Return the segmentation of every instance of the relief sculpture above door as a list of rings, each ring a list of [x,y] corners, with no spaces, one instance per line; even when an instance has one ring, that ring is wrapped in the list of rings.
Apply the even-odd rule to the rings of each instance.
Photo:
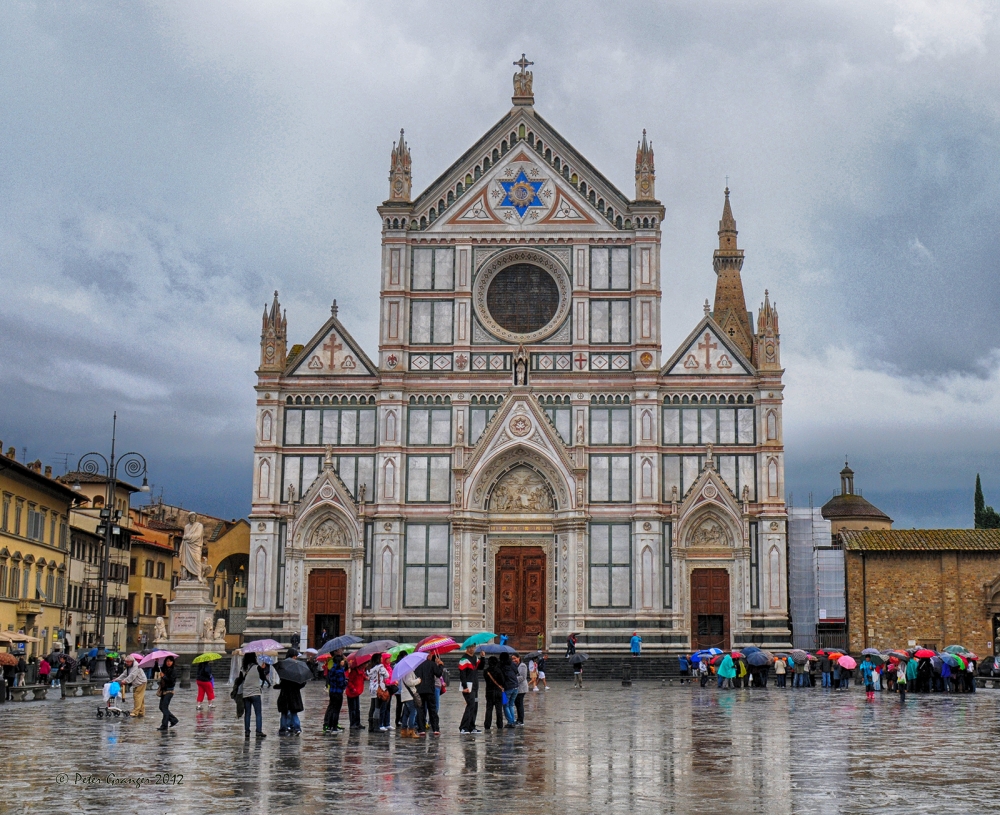
[[[530,513],[551,512],[554,507],[551,490],[544,480],[533,470],[527,467],[521,466],[504,475],[492,492],[489,503],[489,511],[501,513]]]

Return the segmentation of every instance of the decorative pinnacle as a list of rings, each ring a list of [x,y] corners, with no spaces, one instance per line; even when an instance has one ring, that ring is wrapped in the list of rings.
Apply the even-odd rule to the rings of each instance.
[[[334,299],[331,306],[331,314],[334,318],[338,316],[338,307],[336,299]]]

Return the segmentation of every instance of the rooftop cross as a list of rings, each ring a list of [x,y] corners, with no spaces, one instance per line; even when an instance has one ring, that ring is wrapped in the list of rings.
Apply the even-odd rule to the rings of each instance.
[[[524,73],[526,68],[534,64],[532,61],[527,61],[524,52],[519,60],[514,62],[513,64],[521,69],[521,72]]]

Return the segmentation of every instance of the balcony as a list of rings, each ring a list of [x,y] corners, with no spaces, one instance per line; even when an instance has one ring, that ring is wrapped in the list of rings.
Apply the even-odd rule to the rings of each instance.
[[[42,609],[40,601],[26,599],[18,600],[17,609],[17,614],[29,616],[32,615],[37,615],[42,613]]]

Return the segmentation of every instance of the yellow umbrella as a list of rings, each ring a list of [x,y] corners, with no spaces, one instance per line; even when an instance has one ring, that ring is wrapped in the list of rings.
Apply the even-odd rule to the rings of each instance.
[[[192,664],[196,664],[206,662],[222,659],[222,655],[214,652],[207,652],[197,656],[192,660]]]

